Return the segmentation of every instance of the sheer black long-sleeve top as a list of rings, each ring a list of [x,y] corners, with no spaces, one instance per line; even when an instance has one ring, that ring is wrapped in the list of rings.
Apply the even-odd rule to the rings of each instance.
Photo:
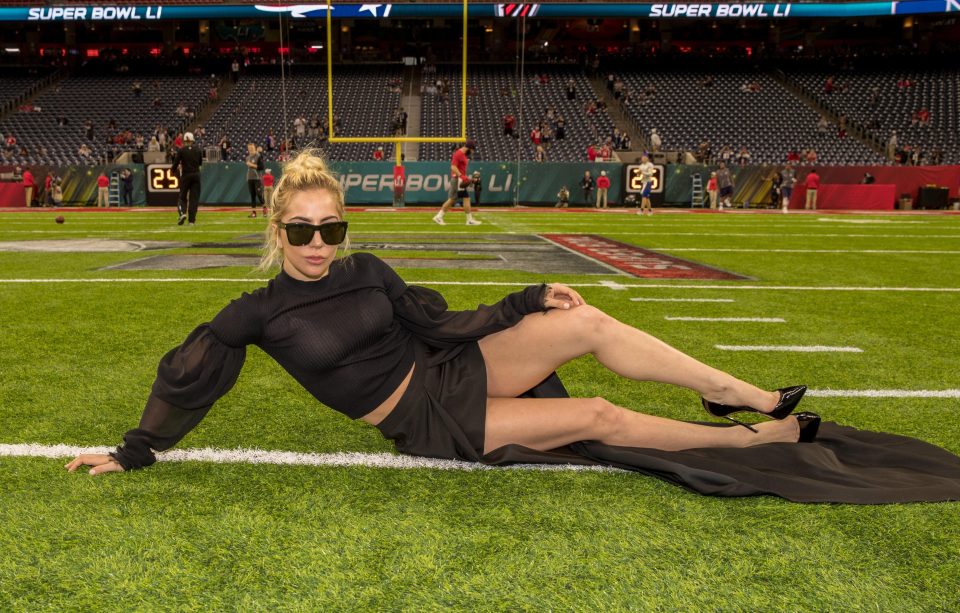
[[[153,464],[154,452],[170,448],[202,419],[216,400],[233,388],[244,362],[247,345],[258,345],[322,403],[355,419],[375,409],[398,387],[414,363],[414,338],[438,348],[452,348],[515,325],[524,315],[543,310],[544,285],[531,286],[509,295],[496,304],[466,311],[449,311],[442,295],[430,289],[407,285],[389,266],[371,254],[358,253],[333,262],[326,278],[310,282],[299,281],[282,272],[265,286],[233,301],[209,322],[198,326],[179,347],[172,349],[163,358],[138,428],[126,432],[123,444],[111,455],[127,470]]]

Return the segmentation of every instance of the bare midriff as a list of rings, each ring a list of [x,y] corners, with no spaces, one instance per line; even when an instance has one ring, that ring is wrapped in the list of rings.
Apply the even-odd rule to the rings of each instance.
[[[392,392],[390,396],[377,407],[362,417],[360,419],[375,426],[382,422],[394,409],[409,385],[415,368],[415,363],[410,369],[406,376],[396,389]]]

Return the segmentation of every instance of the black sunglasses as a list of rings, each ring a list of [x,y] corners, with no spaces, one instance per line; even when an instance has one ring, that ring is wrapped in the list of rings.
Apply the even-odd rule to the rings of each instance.
[[[293,246],[304,246],[309,244],[313,239],[315,232],[319,232],[323,243],[330,245],[339,245],[345,240],[348,224],[345,220],[314,225],[300,222],[292,223],[278,223],[279,227],[286,230],[288,242]]]

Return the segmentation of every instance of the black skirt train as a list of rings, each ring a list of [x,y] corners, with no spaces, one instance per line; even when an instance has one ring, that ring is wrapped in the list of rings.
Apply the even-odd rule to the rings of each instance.
[[[726,496],[776,495],[795,502],[831,502],[865,504],[960,500],[960,458],[947,451],[914,438],[858,429],[824,421],[814,444],[774,443],[745,448],[707,448],[673,451],[613,446],[587,440],[549,451],[540,451],[517,445],[507,445],[483,454],[486,407],[486,368],[476,341],[450,348],[434,349],[418,342],[414,372],[408,387],[394,410],[377,426],[401,453],[434,458],[455,459],[494,465],[509,465],[517,463],[603,465],[655,476],[700,494]],[[568,397],[556,373],[524,396],[537,397]],[[711,424],[716,427],[738,427]]]

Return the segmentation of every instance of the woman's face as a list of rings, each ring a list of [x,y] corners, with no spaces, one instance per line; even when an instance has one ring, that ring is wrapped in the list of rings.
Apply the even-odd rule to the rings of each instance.
[[[291,246],[283,229],[276,227],[284,255],[283,268],[288,275],[302,281],[316,281],[327,275],[328,270],[336,255],[337,245],[324,245],[319,232],[315,232],[310,243],[303,246]],[[281,219],[282,223],[293,223],[300,222],[315,225],[343,220],[338,212],[335,197],[328,191],[321,188],[294,193]]]

